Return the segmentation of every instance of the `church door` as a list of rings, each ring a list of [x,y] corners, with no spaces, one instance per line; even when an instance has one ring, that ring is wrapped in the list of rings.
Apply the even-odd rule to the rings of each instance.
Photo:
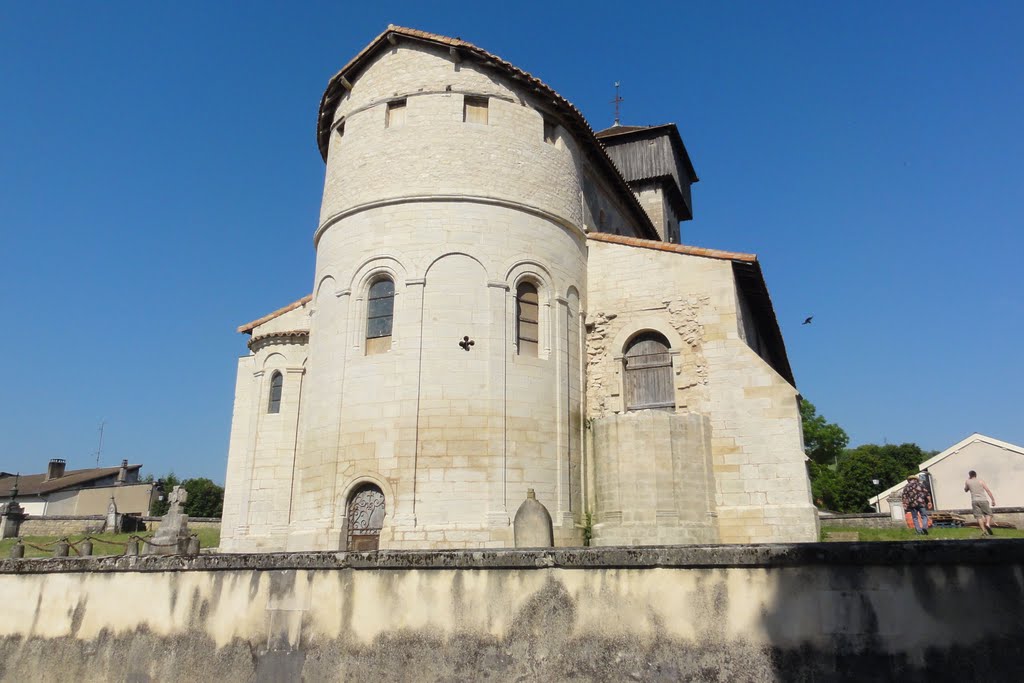
[[[624,360],[625,366],[624,384],[627,410],[662,409],[674,409],[675,405],[672,375],[672,362],[668,340],[656,332],[647,332],[636,336],[627,347]]]
[[[347,550],[352,551],[373,551],[379,548],[379,538],[385,515],[385,502],[384,495],[378,487],[373,485],[368,485],[357,490],[350,498],[347,513]]]

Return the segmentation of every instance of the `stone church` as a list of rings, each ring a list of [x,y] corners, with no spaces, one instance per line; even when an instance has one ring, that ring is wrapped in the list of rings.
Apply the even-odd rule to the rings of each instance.
[[[595,133],[575,107],[534,76],[466,41],[390,26],[330,80],[320,103],[316,137],[326,168],[311,294],[239,328],[251,352],[239,359],[226,479],[221,549],[231,551],[513,547],[513,518],[530,490],[549,513],[554,545],[627,545],[809,541],[817,539],[817,519],[805,471],[797,390],[757,257],[684,245],[678,226],[692,217],[691,187],[698,179],[676,125],[616,126]]]

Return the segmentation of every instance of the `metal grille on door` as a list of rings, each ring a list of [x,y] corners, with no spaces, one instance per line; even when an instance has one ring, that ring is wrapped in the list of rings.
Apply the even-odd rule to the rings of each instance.
[[[348,528],[348,551],[368,551],[377,550],[379,546],[379,538],[385,515],[385,497],[379,488],[371,485],[358,490],[350,499],[347,512]]]

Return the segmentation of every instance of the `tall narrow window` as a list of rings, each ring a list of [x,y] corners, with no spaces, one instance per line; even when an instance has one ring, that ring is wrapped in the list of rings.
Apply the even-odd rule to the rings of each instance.
[[[464,96],[464,122],[471,123],[488,124],[488,97],[483,97]]]
[[[370,287],[368,299],[366,345],[366,355],[387,352],[391,347],[391,343],[395,289],[393,280],[387,278],[382,278],[374,282]]]
[[[385,124],[387,128],[394,128],[404,126],[406,119],[406,99],[391,101],[387,104],[386,115],[386,120]]]
[[[661,335],[655,332],[644,332],[632,338],[625,351],[624,385],[626,405],[626,410],[663,409],[675,409],[675,404],[672,377],[672,364],[668,341]]]
[[[276,414],[280,412],[280,408],[283,386],[283,376],[279,371],[275,371],[272,375],[270,385],[270,389],[268,405],[268,413]]]
[[[517,327],[517,346],[519,355],[538,357],[538,330],[538,292],[536,287],[528,282],[522,282],[517,286],[516,295]]]

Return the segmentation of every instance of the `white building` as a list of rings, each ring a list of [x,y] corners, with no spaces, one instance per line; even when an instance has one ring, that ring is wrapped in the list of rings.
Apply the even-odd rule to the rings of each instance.
[[[964,485],[970,471],[976,470],[978,477],[987,482],[995,497],[999,507],[1024,507],[1024,448],[980,434],[975,433],[920,464],[919,469],[931,487],[934,508],[938,510],[970,509],[970,494],[964,492]],[[889,499],[897,498],[906,482],[900,482],[870,500],[870,504],[883,513],[892,512]],[[898,517],[903,514],[902,509],[897,509],[894,516]]]
[[[581,545],[588,527],[594,544],[631,544],[816,540],[818,527],[805,470],[797,392],[757,257],[681,245],[678,223],[691,218],[690,184],[698,180],[675,125],[612,128],[595,134],[577,110],[541,81],[465,41],[390,26],[331,79],[321,102],[316,135],[326,166],[312,294],[242,327],[252,352],[239,360],[220,546],[231,551],[375,548],[503,547],[514,544],[510,520],[530,488],[552,514],[555,545]]]

